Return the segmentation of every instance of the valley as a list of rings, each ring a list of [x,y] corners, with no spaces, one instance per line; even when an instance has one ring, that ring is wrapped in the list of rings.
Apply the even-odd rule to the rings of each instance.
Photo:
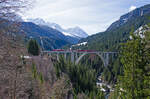
[[[48,22],[43,19],[39,18],[32,18],[24,20],[16,13],[22,7],[18,8],[20,5],[20,0],[14,2],[10,0],[11,4],[6,0],[0,0],[0,5],[4,6],[5,11],[0,12],[5,15],[0,17],[0,99],[149,99],[150,89],[150,63],[150,18],[150,4],[144,5],[129,12],[123,15],[116,21],[111,24],[104,32],[100,32],[93,35],[90,35],[84,31],[81,27],[77,26],[69,28],[64,28],[60,25],[54,22]],[[19,5],[15,6],[18,9],[12,9],[18,1]],[[5,4],[5,3],[12,7],[9,9]],[[86,22],[90,24],[90,21]],[[16,12],[11,12],[14,10]],[[3,13],[6,11],[8,13]]]

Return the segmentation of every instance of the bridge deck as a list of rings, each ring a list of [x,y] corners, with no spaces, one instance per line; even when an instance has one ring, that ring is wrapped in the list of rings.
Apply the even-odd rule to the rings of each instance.
[[[92,53],[90,54],[94,53],[92,54],[97,53],[101,53],[106,54],[104,53],[110,54],[114,54],[119,52],[105,52],[95,51],[91,52],[85,51],[41,51],[44,53]]]

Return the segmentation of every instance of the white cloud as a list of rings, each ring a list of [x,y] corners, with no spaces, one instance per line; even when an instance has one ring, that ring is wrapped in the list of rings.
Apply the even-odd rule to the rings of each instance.
[[[130,7],[131,3],[133,5],[135,5],[138,7],[137,5],[141,4],[141,1],[140,3],[136,3],[138,2],[134,0],[125,0],[117,0],[113,1],[107,0],[37,0],[36,4],[35,2],[35,7],[27,12],[23,17],[26,18],[41,18],[47,21],[56,23],[61,25],[66,28],[78,26],[84,29],[87,33],[92,34],[106,30],[109,25],[116,20],[119,19],[120,16],[128,12],[128,10],[129,6],[131,11],[137,7],[133,6]]]
[[[135,6],[132,6],[129,8],[129,12],[134,10],[138,7]]]

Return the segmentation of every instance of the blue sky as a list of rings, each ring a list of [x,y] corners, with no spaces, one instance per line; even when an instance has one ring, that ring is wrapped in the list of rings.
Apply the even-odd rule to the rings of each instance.
[[[140,7],[147,4],[150,4],[150,0],[36,0],[36,1],[33,8],[29,10],[23,15],[24,19],[31,18],[41,18],[45,20],[45,21],[52,22],[59,24],[64,28],[66,28],[78,26],[85,30],[89,35],[106,30],[111,23],[119,19],[120,16],[126,13],[135,8]]]

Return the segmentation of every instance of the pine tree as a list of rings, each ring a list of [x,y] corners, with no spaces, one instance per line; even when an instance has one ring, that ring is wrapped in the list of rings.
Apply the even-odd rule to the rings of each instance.
[[[132,33],[132,39],[128,41],[128,42],[123,45],[121,55],[121,62],[123,66],[124,71],[123,76],[120,77],[119,84],[119,89],[120,97],[124,99],[146,99],[148,98],[150,94],[149,83],[150,81],[148,73],[150,72],[150,71],[147,70],[149,66],[149,62],[150,58],[149,57],[150,53],[150,49],[146,49],[146,44],[147,44],[146,40],[141,38],[140,36],[134,35]]]
[[[43,84],[44,82],[43,74],[40,72],[39,77],[40,83]]]
[[[36,66],[33,62],[32,67],[32,75],[35,80],[37,77],[37,73],[38,75]]]
[[[36,40],[31,39],[28,44],[28,53],[32,54],[33,55],[38,56],[40,52],[40,49],[38,43],[37,44]]]

